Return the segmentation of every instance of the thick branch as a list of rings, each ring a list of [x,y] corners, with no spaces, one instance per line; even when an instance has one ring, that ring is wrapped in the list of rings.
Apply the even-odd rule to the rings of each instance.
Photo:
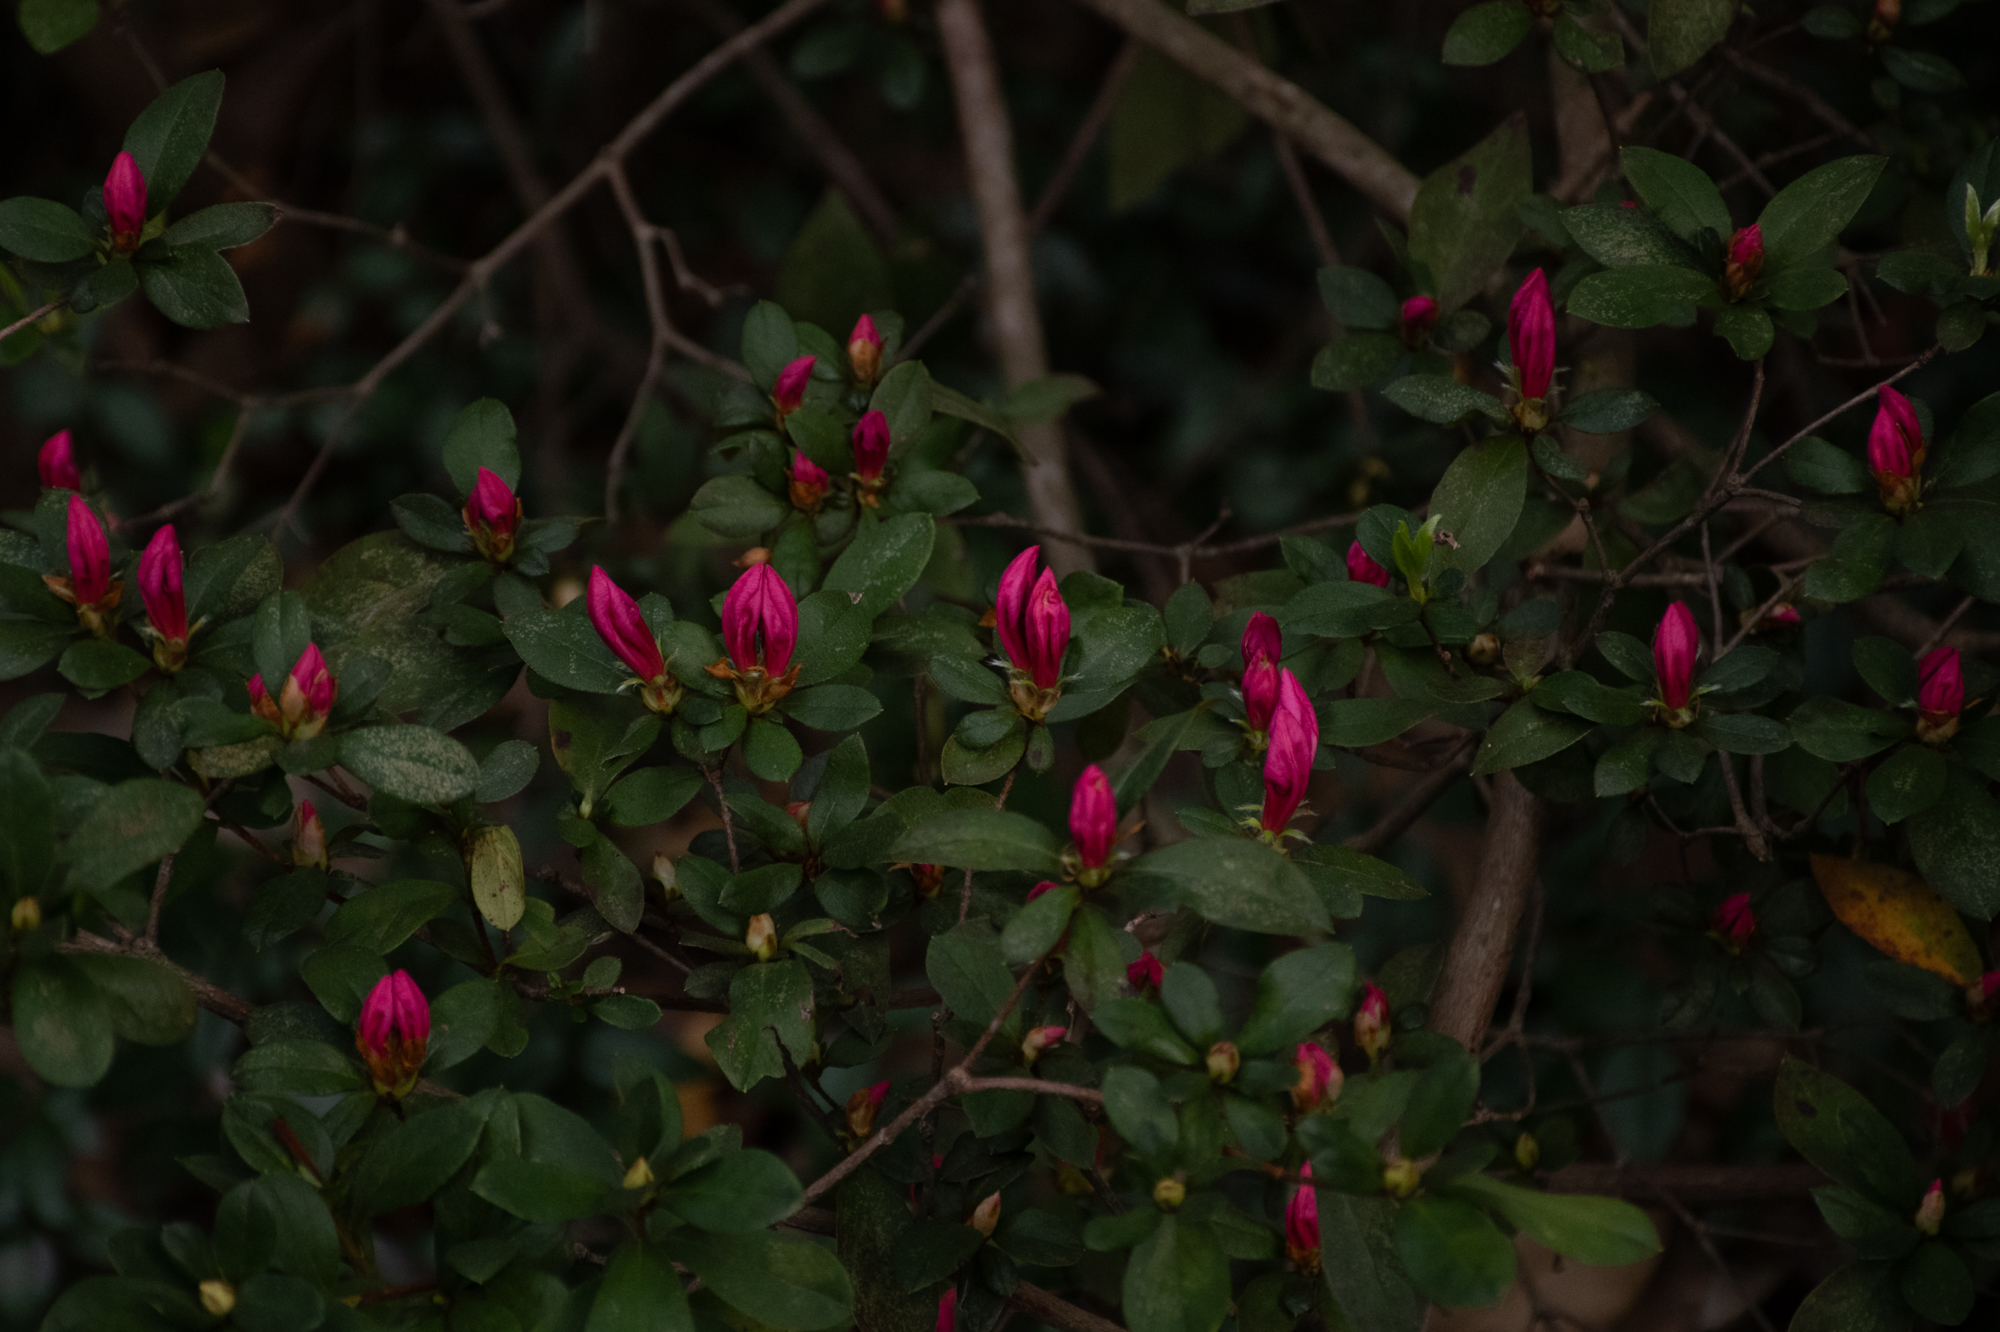
[[[1430,1010],[1430,1029],[1449,1036],[1475,1052],[1479,1049],[1507,977],[1517,928],[1536,872],[1541,802],[1520,785],[1511,771],[1502,771],[1492,778],[1486,842],[1473,889],[1457,921]]]

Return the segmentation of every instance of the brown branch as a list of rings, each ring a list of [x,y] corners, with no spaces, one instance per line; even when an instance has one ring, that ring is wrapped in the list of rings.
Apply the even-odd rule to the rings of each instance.
[[[1506,981],[1516,932],[1536,873],[1541,802],[1521,785],[1511,771],[1503,770],[1492,777],[1486,841],[1471,897],[1461,909],[1440,974],[1439,988],[1430,1007],[1428,1026],[1477,1052]]]
[[[1094,1088],[1027,1077],[1000,1076],[996,1077],[968,1077],[962,1081],[962,1090],[967,1093],[986,1091],[1020,1091],[1061,1096],[1099,1107],[1104,1103],[1103,1093]]]
[[[172,970],[185,982],[201,1007],[235,1024],[244,1024],[255,1010],[255,1005],[215,985],[204,978],[180,966],[162,953],[151,939],[137,940],[123,944],[86,931],[78,931],[74,936],[58,945],[58,951],[66,953],[90,953],[151,959]]]
[[[1812,114],[1839,134],[1851,138],[1866,149],[1880,151],[1880,146],[1873,136],[1853,125],[1810,88],[1781,72],[1752,59],[1725,45],[1720,53],[1727,62],[1749,78],[1784,92],[1798,101]]]
[[[67,301],[67,297],[52,301],[24,316],[0,331],[0,342],[53,312]]]
[[[1469,770],[1472,760],[1471,749],[1477,738],[1468,735],[1454,755],[1438,767],[1412,783],[1400,793],[1397,802],[1382,814],[1373,826],[1346,839],[1343,844],[1349,848],[1367,854],[1374,854],[1392,842],[1420,818],[1450,785]]]

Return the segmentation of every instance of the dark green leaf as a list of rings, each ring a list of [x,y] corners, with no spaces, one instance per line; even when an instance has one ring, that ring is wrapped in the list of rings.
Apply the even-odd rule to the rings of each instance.
[[[1843,158],[1812,170],[1782,189],[1765,207],[1757,222],[1762,230],[1766,265],[1774,271],[1795,265],[1835,241],[1869,195],[1887,162],[1885,157],[1862,155]]]
[[[18,966],[13,977],[11,1014],[14,1036],[30,1067],[47,1082],[62,1087],[88,1087],[100,1080],[110,1066],[115,1044],[110,1008],[99,988],[65,958],[56,957]]]
[[[234,270],[215,250],[191,247],[169,252],[165,260],[140,262],[137,266],[141,285],[149,301],[169,319],[190,329],[208,329],[226,324],[248,322],[250,316],[247,300]]]
[[[1449,1307],[1485,1307],[1495,1304],[1514,1280],[1514,1247],[1483,1212],[1465,1202],[1425,1195],[1405,1201],[1398,1210],[1395,1229],[1397,1251],[1414,1286],[1436,1303]]]
[[[341,738],[341,764],[377,790],[417,804],[446,804],[474,793],[480,780],[479,764],[461,743],[431,728],[420,726],[380,726],[350,731]]]
[[[1504,419],[1505,412],[1499,401],[1488,394],[1460,383],[1448,375],[1418,374],[1399,379],[1382,388],[1383,395],[1410,414],[1437,425],[1452,425],[1472,415],[1480,415],[1498,424]]]
[[[138,779],[117,784],[104,793],[77,827],[69,842],[71,884],[88,891],[101,889],[177,850],[201,823],[204,806],[201,795],[189,787],[155,779]]]
[[[1721,238],[1733,233],[1729,211],[1714,183],[1700,167],[1680,156],[1650,148],[1632,146],[1621,149],[1620,158],[1626,179],[1648,207],[1660,213],[1661,219],[1677,234],[1689,240],[1704,226]]]
[[[1447,30],[1442,55],[1443,64],[1458,66],[1481,66],[1493,64],[1512,52],[1533,28],[1534,16],[1517,0],[1489,0],[1462,11]]]
[[[22,0],[17,16],[23,34],[38,54],[51,55],[87,35],[95,27],[100,12],[98,0]]]
[[[1230,1295],[1229,1264],[1205,1228],[1188,1217],[1169,1215],[1134,1249],[1124,1274],[1123,1313],[1133,1332],[1216,1332],[1228,1312]]]
[[[1502,122],[1485,140],[1426,176],[1410,208],[1409,252],[1412,259],[1430,270],[1433,294],[1445,315],[1456,311],[1476,293],[1509,256],[1524,228],[1517,207],[1532,191],[1529,133],[1525,120],[1518,116]]]
[[[1324,907],[1302,875],[1286,857],[1262,841],[1248,838],[1198,837],[1179,842],[1146,855],[1132,865],[1130,873],[1157,876],[1173,883],[1177,898],[1210,922],[1236,928],[1274,934],[1314,934],[1332,928]]]
[[[1619,1199],[1538,1192],[1475,1173],[1461,1177],[1451,1188],[1459,1195],[1492,1207],[1529,1238],[1564,1257],[1599,1266],[1621,1266],[1643,1260],[1660,1251],[1662,1245],[1653,1223],[1641,1209]]]
[[[154,214],[164,211],[192,175],[207,148],[224,91],[224,76],[220,71],[212,70],[181,80],[164,91],[133,121],[124,138],[123,149],[132,154],[147,187],[147,207]]]
[[[0,246],[22,258],[41,263],[63,263],[83,259],[95,250],[98,236],[82,217],[62,204],[39,198],[21,196],[0,201]]]
[[[631,1239],[621,1245],[606,1264],[604,1276],[590,1302],[590,1313],[582,1332],[695,1332],[696,1325],[681,1282],[671,1261],[641,1240]]]
[[[1714,291],[1712,279],[1692,269],[1670,265],[1650,264],[1608,270],[1585,277],[1570,294],[1567,305],[1570,312],[1600,324],[1621,328],[1646,328],[1684,318],[1698,300]]]

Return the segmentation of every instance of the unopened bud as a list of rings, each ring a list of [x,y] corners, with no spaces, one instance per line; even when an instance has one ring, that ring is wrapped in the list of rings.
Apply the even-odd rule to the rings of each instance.
[[[1466,655],[1473,665],[1484,668],[1493,665],[1501,656],[1501,643],[1497,636],[1491,633],[1480,633],[1473,638],[1468,646]]]
[[[1935,1236],[1939,1231],[1945,1212],[1945,1200],[1941,1179],[1934,1179],[1925,1194],[1913,1219],[1917,1229],[1926,1236]]]
[[[1171,1176],[1157,1180],[1152,1193],[1154,1202],[1163,1210],[1174,1211],[1184,1203],[1187,1191],[1184,1182]]]
[[[1020,1047],[1025,1062],[1032,1065],[1041,1051],[1048,1046],[1060,1041],[1066,1032],[1066,1027],[1057,1025],[1048,1025],[1032,1028],[1024,1038]]]
[[[1523,1171],[1533,1172],[1539,1162],[1541,1151],[1538,1140],[1531,1134],[1524,1131],[1518,1136],[1514,1146],[1514,1157],[1517,1164]]]
[[[1374,1064],[1390,1042],[1390,1011],[1386,993],[1377,985],[1370,983],[1365,986],[1363,1000],[1354,1019],[1354,1033],[1357,1045]]]
[[[651,869],[653,877],[660,884],[665,900],[672,901],[681,895],[676,885],[677,873],[674,861],[664,852],[657,852],[653,859]]]
[[[646,1158],[642,1156],[634,1161],[623,1176],[622,1187],[629,1191],[642,1190],[652,1185],[656,1178]]]
[[[1208,1074],[1212,1082],[1219,1084],[1227,1084],[1234,1078],[1240,1066],[1240,1057],[1236,1044],[1225,1040],[1216,1042],[1207,1052],[1205,1061]]]
[[[990,1237],[996,1228],[1000,1218],[1002,1206],[1002,1197],[1000,1192],[996,1191],[981,1201],[975,1209],[968,1223],[983,1235]]]
[[[219,1318],[228,1316],[236,1305],[237,1297],[231,1284],[221,1279],[210,1279],[199,1283],[198,1291],[202,1307],[212,1315]]]
[[[1408,1197],[1415,1192],[1421,1180],[1421,1170],[1416,1163],[1406,1158],[1400,1157],[1384,1168],[1383,1179],[1385,1188],[1393,1195],[1400,1198]]]
[[[887,1080],[866,1088],[858,1089],[850,1095],[845,1105],[845,1119],[849,1132],[858,1140],[866,1137],[873,1131],[879,1109],[891,1085]]]
[[[775,954],[777,947],[777,934],[772,916],[766,912],[752,916],[747,928],[744,942],[749,951],[760,961],[767,961]]]
[[[33,896],[24,896],[14,903],[11,913],[11,926],[17,933],[27,933],[39,928],[42,922],[42,913],[38,899]]]
[[[1056,1181],[1060,1191],[1071,1196],[1083,1196],[1094,1192],[1093,1185],[1080,1169],[1071,1163],[1058,1161],[1056,1168]]]

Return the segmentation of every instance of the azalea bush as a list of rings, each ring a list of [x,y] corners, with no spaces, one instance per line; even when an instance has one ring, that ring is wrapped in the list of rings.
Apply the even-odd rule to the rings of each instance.
[[[256,196],[282,173],[238,170],[227,72],[160,69],[142,7],[22,0],[14,65],[49,89],[61,62],[138,58],[161,85],[116,137],[56,127],[0,198],[0,348],[12,490],[0,534],[0,1061],[0,1319],[53,1332],[134,1328],[991,1332],[1010,1318],[1076,1332],[1413,1332],[1499,1305],[1523,1327],[1700,1296],[1745,1325],[1853,1332],[1990,1323],[2000,1240],[1988,1068],[2000,983],[1987,925],[1999,908],[2000,393],[1991,392],[2000,196],[1991,19],[1944,2],[1754,14],[1711,0],[1570,6],[1492,0],[1450,15],[1124,0],[1047,7],[1060,42],[968,1],[689,6],[688,58],[620,89],[614,126],[563,156],[511,104],[645,43],[592,5],[460,4],[355,19],[365,47],[392,30],[463,78],[498,157],[434,164],[469,123],[426,78],[352,110],[358,191],[334,208]],[[1369,103],[1317,25],[1330,15],[1390,53],[1426,126]],[[754,193],[714,149],[772,124],[811,149]],[[300,235],[349,247],[314,269]]]

